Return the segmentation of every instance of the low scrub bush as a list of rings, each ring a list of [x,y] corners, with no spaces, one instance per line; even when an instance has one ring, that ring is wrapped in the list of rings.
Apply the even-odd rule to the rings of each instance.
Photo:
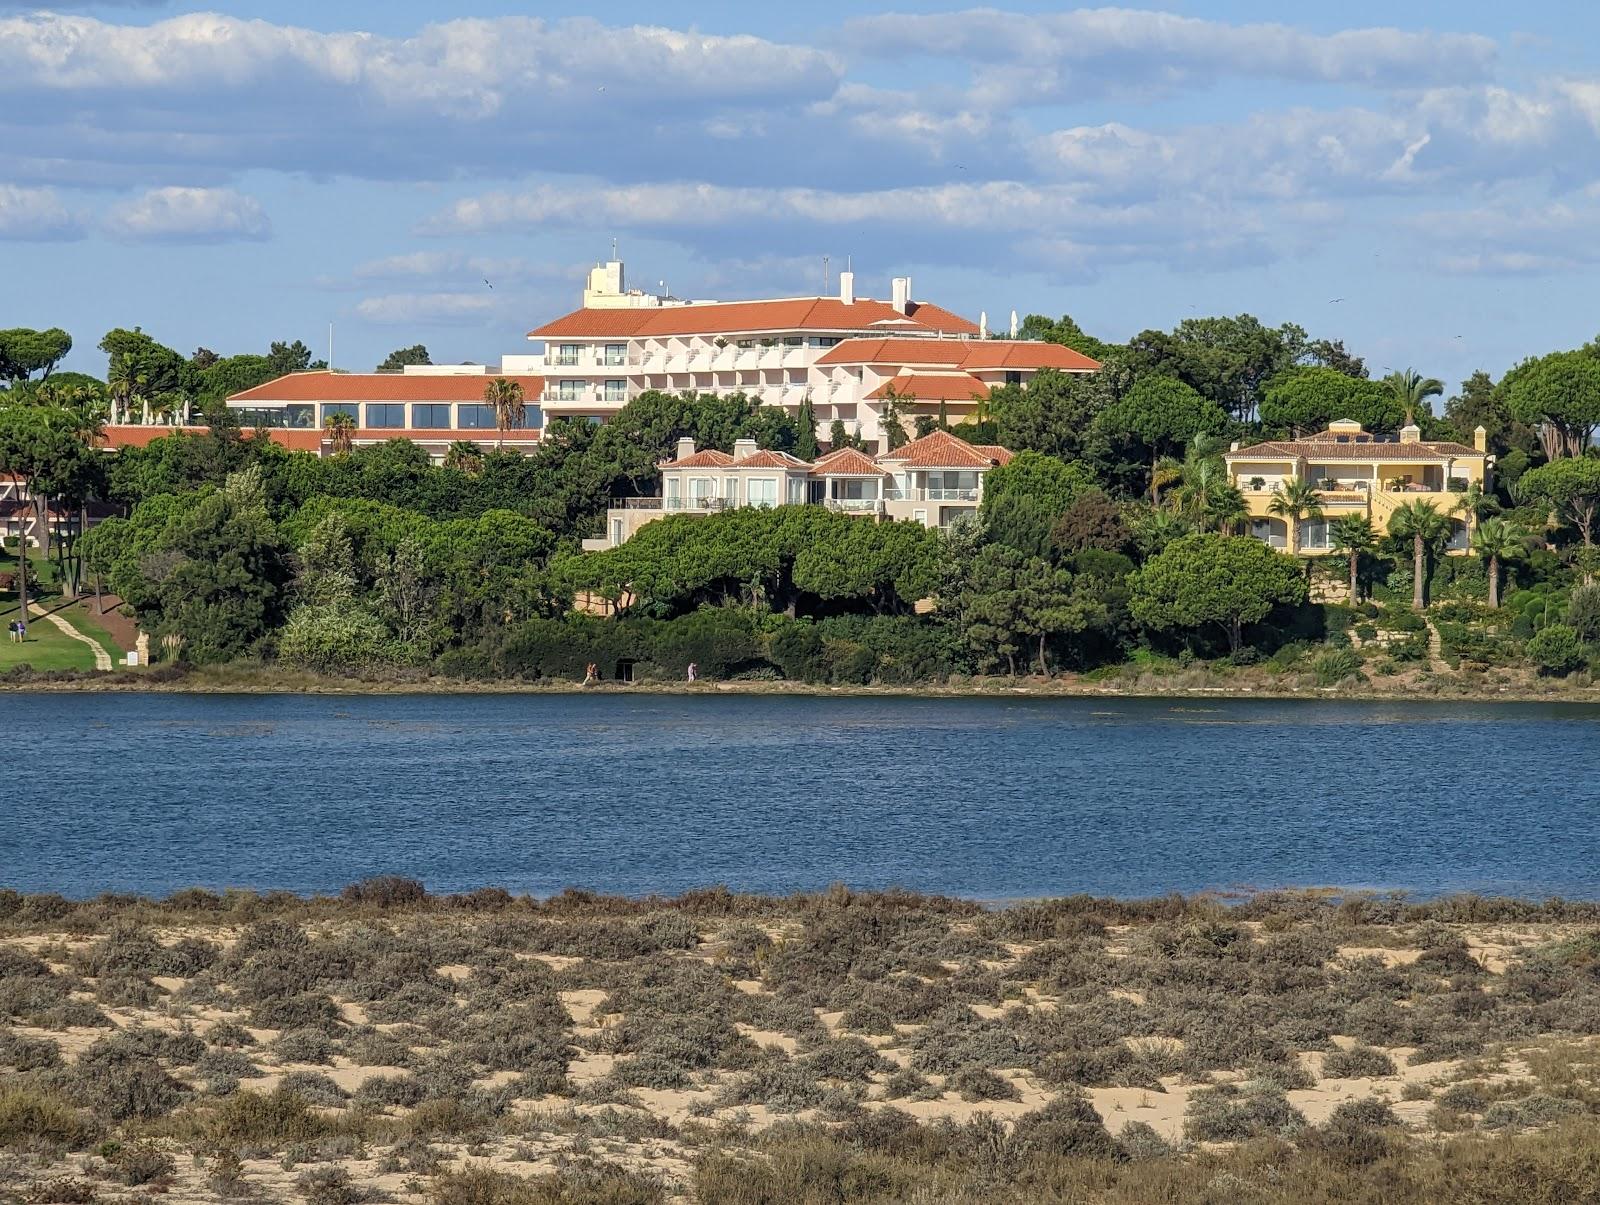
[[[7,1086],[0,1083],[0,1147],[30,1146],[38,1142],[74,1150],[85,1147],[98,1131],[95,1123],[58,1095],[23,1085]]]
[[[1190,1098],[1184,1125],[1185,1136],[1196,1141],[1242,1141],[1261,1136],[1291,1137],[1306,1125],[1304,1116],[1288,1102],[1280,1090],[1265,1088],[1244,1092],[1230,1084],[1198,1091]]]
[[[1324,1057],[1322,1068],[1325,1077],[1339,1078],[1382,1077],[1395,1075],[1397,1070],[1392,1058],[1380,1051],[1367,1047],[1358,1046],[1347,1050],[1337,1050],[1330,1052]]]

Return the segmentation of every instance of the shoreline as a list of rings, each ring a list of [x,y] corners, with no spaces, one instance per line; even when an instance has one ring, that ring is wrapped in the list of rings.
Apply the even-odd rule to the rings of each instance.
[[[28,680],[0,681],[0,694],[103,693],[371,696],[400,695],[474,696],[489,695],[560,695],[722,697],[780,696],[822,698],[1205,699],[1299,701],[1600,704],[1600,685],[1582,686],[1552,678],[1543,690],[1521,685],[1487,686],[1443,675],[1422,679],[1425,690],[1414,680],[1387,688],[1348,683],[1326,687],[1298,687],[1259,681],[1204,685],[1176,679],[1146,679],[1117,683],[1064,676],[1056,679],[980,679],[971,682],[881,685],[836,685],[778,681],[664,682],[582,684],[574,682],[500,680],[470,681],[432,676],[388,679],[353,678],[267,668],[212,667],[192,670],[178,677],[143,676],[147,671],[113,671],[109,676],[77,675],[64,679],[48,672]]]

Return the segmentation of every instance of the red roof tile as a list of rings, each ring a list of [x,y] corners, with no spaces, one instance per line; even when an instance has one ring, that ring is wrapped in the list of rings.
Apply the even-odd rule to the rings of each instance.
[[[973,445],[978,451],[989,456],[1000,466],[1008,464],[1015,454],[1007,448],[997,445]]]
[[[883,476],[885,471],[872,457],[856,448],[844,447],[833,451],[819,458],[812,467],[811,474],[817,476],[836,475],[859,476]]]
[[[733,457],[727,453],[712,449],[707,449],[696,452],[685,458],[662,462],[658,467],[662,469],[679,468],[697,468],[728,467],[734,463]]]
[[[911,303],[909,315],[900,313],[889,303],[862,298],[849,305],[835,298],[798,298],[747,302],[710,303],[638,309],[579,309],[530,332],[529,338],[628,338],[810,330],[847,332],[892,329],[959,334],[977,334],[976,324],[932,303]]]
[[[1053,368],[1064,371],[1095,371],[1101,366],[1097,362],[1061,345],[1036,341],[912,338],[857,338],[843,341],[823,354],[816,362],[822,366],[865,364],[884,365],[943,365],[967,371]]]
[[[894,467],[925,468],[989,468],[1002,461],[1000,453],[1006,453],[1005,460],[1011,457],[1006,449],[991,447],[981,449],[945,431],[940,430],[912,441],[894,451],[880,454],[877,458],[879,464]]]
[[[498,374],[459,374],[337,373],[324,370],[291,374],[230,396],[228,402],[276,402],[482,402],[487,383],[498,378]],[[540,376],[519,375],[508,378],[522,384],[526,402],[534,402],[542,395],[544,380]]]
[[[886,398],[892,390],[898,397],[923,402],[952,401],[969,401],[988,396],[991,386],[966,373],[941,373],[937,374],[903,373],[884,383],[866,395],[869,400]]]
[[[759,450],[753,454],[735,462],[733,467],[748,468],[804,469],[809,467],[806,462],[785,452],[768,450]]]
[[[1302,457],[1318,460],[1348,460],[1404,463],[1409,460],[1479,458],[1486,454],[1465,445],[1451,441],[1424,441],[1404,443],[1393,440],[1366,440],[1341,443],[1323,439],[1267,441],[1225,453],[1225,460],[1258,459],[1291,459]]]

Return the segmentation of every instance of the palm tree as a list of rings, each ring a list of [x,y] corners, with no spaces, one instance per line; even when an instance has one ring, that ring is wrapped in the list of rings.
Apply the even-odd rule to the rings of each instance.
[[[1459,504],[1460,510],[1469,517],[1474,528],[1501,509],[1500,503],[1493,495],[1485,492],[1481,483],[1475,480],[1468,483]]]
[[[324,418],[324,431],[334,454],[348,453],[353,448],[353,439],[356,428],[356,422],[353,416],[344,412],[333,412]]]
[[[1284,518],[1292,536],[1291,542],[1297,551],[1299,547],[1298,526],[1303,521],[1316,521],[1324,517],[1320,497],[1312,482],[1292,477],[1275,488],[1267,508],[1270,514]]]
[[[1430,548],[1449,535],[1450,519],[1431,502],[1416,501],[1397,506],[1389,519],[1388,534],[1400,540],[1411,539],[1413,546],[1413,570],[1414,576],[1413,605],[1415,610],[1421,611],[1425,604],[1425,584],[1426,554]]]
[[[472,476],[482,469],[483,456],[481,448],[476,442],[469,440],[456,440],[451,443],[446,452],[443,463],[445,468],[461,471],[468,476]]]
[[[1443,395],[1444,383],[1436,378],[1424,378],[1413,369],[1409,368],[1403,371],[1393,371],[1383,379],[1394,399],[1405,411],[1405,422],[1407,426],[1414,425],[1416,413],[1428,398]]]
[[[1172,456],[1165,456],[1156,460],[1152,465],[1150,485],[1150,502],[1152,506],[1159,507],[1161,503],[1161,492],[1169,486],[1183,479],[1183,463]]]
[[[484,393],[484,402],[494,409],[497,431],[496,450],[501,449],[504,433],[508,430],[522,425],[526,417],[525,394],[520,382],[504,377],[497,377],[487,382]]]
[[[1500,571],[1502,562],[1518,559],[1526,550],[1526,535],[1504,518],[1491,518],[1479,523],[1473,534],[1471,544],[1473,550],[1479,557],[1487,562],[1489,607],[1496,608],[1500,605]]]
[[[1362,555],[1370,551],[1376,544],[1376,535],[1370,520],[1360,516],[1346,516],[1333,521],[1329,526],[1333,549],[1347,553],[1349,560],[1349,601],[1353,606],[1359,599],[1359,568]]]

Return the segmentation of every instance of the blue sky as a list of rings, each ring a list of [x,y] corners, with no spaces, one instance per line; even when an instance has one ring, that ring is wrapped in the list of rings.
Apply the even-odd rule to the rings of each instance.
[[[524,332],[576,303],[584,271],[618,239],[632,281],[686,296],[732,298],[813,292],[851,256],[862,294],[884,296],[891,275],[911,274],[917,295],[1001,325],[1009,311],[1071,314],[1089,331],[1114,340],[1193,315],[1247,312],[1343,340],[1375,369],[1410,366],[1455,381],[1600,334],[1592,283],[1600,252],[1600,4],[1352,1],[1314,6],[1247,0],[1078,9],[1023,0],[982,10],[937,0],[898,8],[820,0],[805,6],[615,0],[583,17],[550,6],[474,0],[441,19],[438,7],[395,0],[215,4],[131,2],[44,7],[0,0],[0,325],[64,325],[78,340],[71,367],[102,370],[94,344],[108,327],[137,323],[180,350],[261,351],[270,340],[300,338],[322,350],[334,322],[338,366],[368,369],[394,347],[424,341],[438,360],[490,361],[527,347]]]

